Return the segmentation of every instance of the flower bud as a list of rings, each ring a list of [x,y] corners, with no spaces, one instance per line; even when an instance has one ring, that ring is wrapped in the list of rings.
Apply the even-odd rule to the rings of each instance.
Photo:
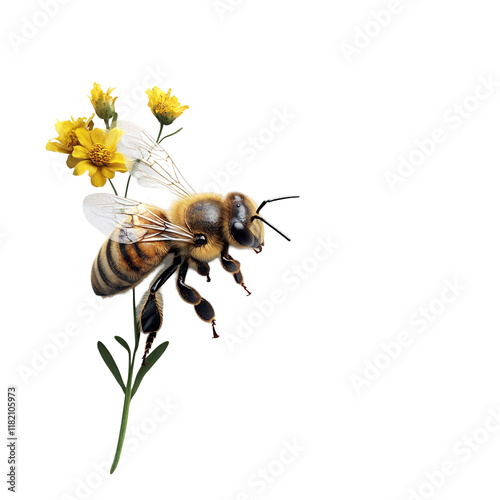
[[[117,98],[117,97],[112,98],[111,93],[115,88],[109,88],[105,94],[98,83],[94,83],[93,89],[91,91],[91,95],[89,97],[93,106],[98,117],[106,121],[110,120],[114,116],[115,112],[114,104]]]

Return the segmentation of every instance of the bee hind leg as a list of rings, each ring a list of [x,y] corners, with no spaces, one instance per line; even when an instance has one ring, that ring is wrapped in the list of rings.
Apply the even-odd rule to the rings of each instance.
[[[228,253],[228,248],[226,247],[221,254],[220,258],[223,269],[232,274],[237,284],[241,285],[247,293],[247,295],[251,295],[251,293],[246,286],[243,279],[243,276],[240,269],[240,262],[232,258]]]
[[[148,291],[148,295],[140,311],[139,318],[139,324],[142,332],[148,335],[145,346],[144,354],[142,358],[142,366],[146,366],[146,358],[150,350],[157,333],[160,329],[162,325],[163,315],[163,310],[160,292],[152,293]]]
[[[218,338],[218,335],[215,330],[215,313],[213,308],[209,302],[205,299],[193,288],[185,283],[188,267],[188,261],[186,260],[180,265],[177,280],[177,288],[180,295],[183,300],[193,305],[198,316],[205,322],[211,322],[213,331],[213,338]]]
[[[159,289],[174,273],[180,264],[180,257],[175,257],[171,265],[166,269],[160,273],[151,286],[140,309],[138,316],[140,328],[142,332],[148,335],[145,346],[142,365],[145,366],[146,358],[150,350],[157,333],[160,329],[162,325],[163,315],[163,306],[161,296]]]

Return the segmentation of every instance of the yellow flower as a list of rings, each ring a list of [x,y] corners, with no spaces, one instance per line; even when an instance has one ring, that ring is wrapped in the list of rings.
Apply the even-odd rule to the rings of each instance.
[[[71,120],[67,120],[62,122],[58,120],[55,126],[56,130],[59,136],[47,142],[46,149],[50,151],[68,154],[72,153],[74,146],[79,144],[75,131],[79,128],[87,128],[92,131],[93,125],[92,118],[94,117],[94,113],[87,121],[86,117],[75,120],[71,116]],[[58,142],[51,142],[56,141]]]
[[[101,129],[95,129],[91,131],[81,128],[75,131],[80,145],[75,145],[72,154],[68,158],[67,166],[74,169],[73,175],[81,175],[88,170],[92,186],[99,187],[104,186],[108,179],[112,179],[116,172],[127,172],[124,156],[120,153],[116,152],[116,147],[124,131],[117,128],[112,129],[107,132]]]
[[[99,84],[95,83],[91,91],[91,95],[89,97],[93,106],[98,117],[107,121],[112,118],[115,112],[114,104],[117,98],[111,96],[111,92],[116,89],[112,88],[108,88],[106,93],[103,92]]]
[[[186,105],[181,106],[178,100],[175,96],[171,96],[171,90],[170,88],[167,94],[155,86],[152,90],[148,89],[146,92],[149,98],[148,106],[150,107],[152,112],[162,125],[169,125],[184,112],[184,111],[190,107]]]

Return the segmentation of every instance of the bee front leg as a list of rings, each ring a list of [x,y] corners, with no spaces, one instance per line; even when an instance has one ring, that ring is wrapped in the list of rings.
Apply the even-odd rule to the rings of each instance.
[[[145,359],[150,350],[157,333],[160,329],[162,325],[163,313],[163,306],[159,290],[163,285],[174,273],[178,267],[181,261],[180,257],[175,257],[171,265],[161,273],[155,280],[151,286],[138,314],[140,327],[142,332],[148,335],[146,342],[142,365],[145,366]]]
[[[193,264],[194,267],[198,274],[202,276],[206,276],[208,282],[212,281],[211,280],[209,275],[210,271],[210,267],[208,263],[201,261],[198,260],[191,257],[190,260]]]
[[[232,274],[236,282],[237,283],[242,286],[247,293],[247,295],[251,295],[251,292],[247,288],[243,280],[243,276],[240,270],[240,262],[232,258],[228,253],[228,247],[225,247],[222,252],[220,256],[221,263],[223,268],[228,272]]]
[[[180,295],[183,300],[193,305],[197,314],[203,321],[212,323],[213,333],[213,338],[219,337],[215,330],[215,315],[214,310],[210,303],[205,299],[193,288],[185,284],[185,280],[189,266],[188,265],[188,260],[186,260],[180,265],[177,280],[177,288]]]

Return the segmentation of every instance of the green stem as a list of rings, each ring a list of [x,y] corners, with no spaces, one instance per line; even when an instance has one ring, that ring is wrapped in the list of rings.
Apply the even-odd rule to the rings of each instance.
[[[133,311],[134,325],[135,345],[133,353],[132,362],[134,362],[136,353],[138,348],[140,337],[140,328],[138,319],[136,316],[136,304],[135,287],[133,290]]]
[[[114,472],[119,462],[121,454],[126,433],[130,404],[132,397],[132,382],[133,370],[136,353],[138,348],[140,333],[138,322],[136,318],[136,311],[135,288],[133,290],[133,313],[134,329],[135,345],[132,357],[129,356],[128,375],[121,423],[118,441],[114,459],[110,471],[110,475]]]
[[[161,125],[160,128],[160,129],[156,142],[158,142],[161,136],[161,135],[163,128],[164,125],[163,124],[159,124]]]
[[[129,174],[129,176],[126,186],[126,188],[124,196],[126,199],[128,192],[129,186],[131,178],[131,174]]]
[[[117,192],[111,180],[112,179],[108,179],[108,180],[111,185],[114,192],[116,196],[118,196]]]
[[[159,141],[157,140],[158,143],[160,143],[166,138],[174,135],[181,131],[183,128],[182,126],[181,128],[174,132],[170,134],[165,136],[160,140]]]
[[[118,464],[121,454],[125,437],[128,420],[129,410],[131,398],[132,378],[132,368],[129,364],[129,370],[126,389],[120,429],[118,441],[114,459],[110,472],[112,474],[116,468]]]
[[[107,130],[110,130],[109,121],[109,119],[104,119],[105,125]]]

